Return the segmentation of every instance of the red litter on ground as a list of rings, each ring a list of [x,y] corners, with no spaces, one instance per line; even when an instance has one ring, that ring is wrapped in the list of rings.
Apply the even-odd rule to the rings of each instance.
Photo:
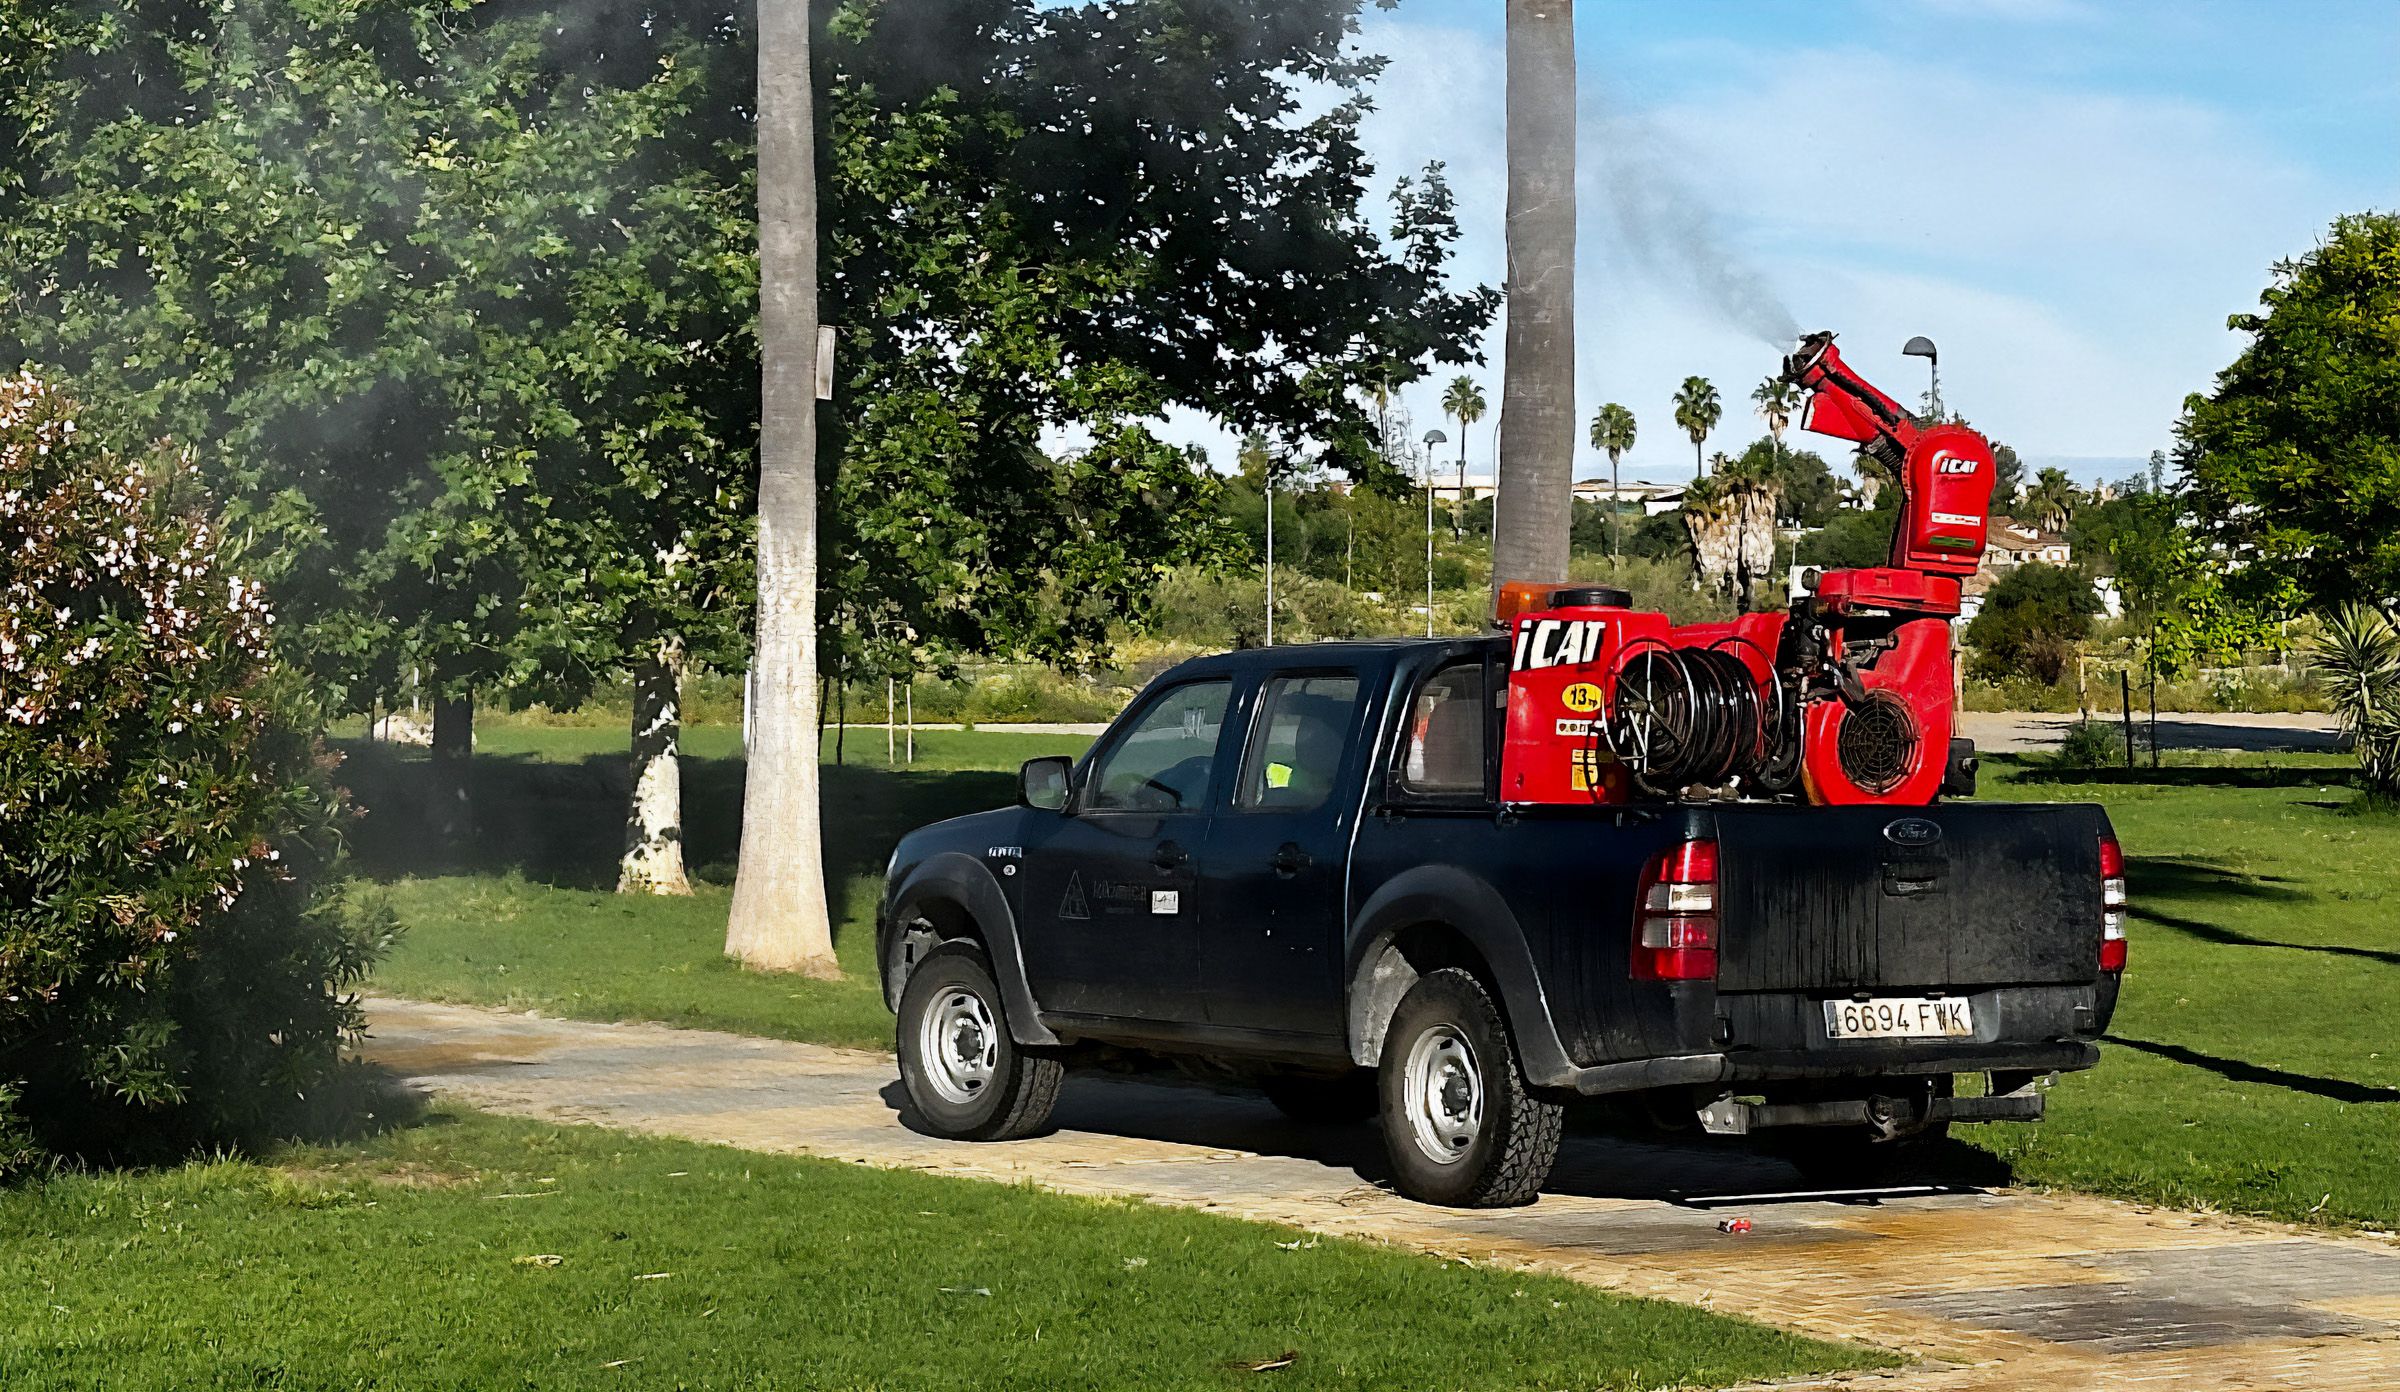
[[[1736,1235],[1749,1235],[1752,1231],[1752,1223],[1746,1218],[1732,1218],[1721,1220],[1717,1225],[1719,1232]]]

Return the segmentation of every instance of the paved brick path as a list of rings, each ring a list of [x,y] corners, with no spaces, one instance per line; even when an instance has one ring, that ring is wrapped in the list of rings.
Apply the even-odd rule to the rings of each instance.
[[[1077,1076],[1069,1082],[1053,1136],[1000,1146],[938,1142],[902,1126],[890,1057],[709,1032],[557,1021],[480,1009],[387,1000],[372,1002],[368,1055],[424,1086],[487,1110],[727,1144],[1204,1208],[1476,1260],[1537,1268],[1625,1291],[1693,1303],[1817,1334],[1903,1349],[1924,1362],[1902,1374],[1853,1378],[1858,1385],[1917,1389],[2359,1389],[2400,1389],[2400,1245],[2074,1196],[2000,1192],[1899,1192],[1854,1200],[1737,1198],[1797,1189],[1794,1173],[1777,1162],[1729,1152],[1572,1137],[1550,1193],[1530,1209],[1474,1213],[1418,1206],[1376,1187],[1381,1147],[1372,1127],[1299,1127],[1261,1101],[1186,1086]],[[1724,1236],[1715,1225],[1730,1212],[1752,1219],[1752,1236]]]

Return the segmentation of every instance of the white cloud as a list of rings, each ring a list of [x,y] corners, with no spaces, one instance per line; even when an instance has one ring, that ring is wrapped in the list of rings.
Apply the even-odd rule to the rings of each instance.
[[[1776,365],[1776,354],[1651,257],[1636,256],[1604,193],[1629,163],[1716,213],[1688,224],[1652,218],[1653,240],[1714,239],[1736,267],[1747,257],[1807,326],[1837,329],[1863,371],[1906,400],[1922,391],[1922,365],[1896,353],[1908,335],[1927,332],[1943,345],[1945,399],[2028,456],[2136,459],[2167,443],[2180,403],[2239,350],[2224,318],[2253,304],[2272,261],[2305,248],[2333,216],[2368,197],[2287,163],[2229,114],[2186,99],[2095,91],[1977,67],[1973,51],[1927,63],[1919,53],[1848,47],[1801,51],[1698,40],[1675,45],[1674,61],[1711,78],[1668,104],[1624,110],[1606,71],[1586,62],[1582,159],[1586,186],[1578,302],[1582,416],[1610,398],[1634,407],[1643,429],[1627,473],[1676,478],[1691,470],[1690,449],[1669,423],[1668,397],[1686,374],[1710,376],[1726,401],[1727,420],[1711,448],[1733,448],[1759,432],[1747,395]],[[1448,165],[1465,228],[1455,270],[1462,284],[1504,280],[1504,68],[1497,34],[1385,17],[1367,24],[1365,45],[1392,58],[1362,137],[1387,180],[1439,159]],[[1495,326],[1479,376],[1497,409],[1503,333]],[[1930,9],[2038,19],[1983,0],[1949,0]],[[1437,382],[1406,395],[1420,423],[1438,418]],[[1478,472],[1488,466],[1491,420],[1473,442]],[[1182,437],[1225,439],[1202,422],[1184,422]],[[1625,54],[1626,70],[1659,54]]]

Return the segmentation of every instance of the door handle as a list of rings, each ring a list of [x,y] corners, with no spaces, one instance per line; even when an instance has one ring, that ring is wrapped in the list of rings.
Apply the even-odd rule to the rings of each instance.
[[[1175,842],[1170,840],[1159,844],[1154,851],[1150,861],[1161,872],[1173,872],[1187,866],[1190,860],[1189,854]]]
[[[1277,850],[1271,861],[1271,867],[1279,877],[1289,879],[1313,866],[1313,859],[1297,843],[1287,842]]]

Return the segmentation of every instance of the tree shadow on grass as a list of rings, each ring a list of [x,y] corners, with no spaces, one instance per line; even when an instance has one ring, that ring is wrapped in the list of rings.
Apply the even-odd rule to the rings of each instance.
[[[569,764],[519,755],[479,755],[474,762],[475,837],[463,844],[449,844],[429,830],[430,763],[422,757],[362,742],[347,745],[341,778],[364,813],[350,835],[353,862],[362,873],[383,880],[412,876],[513,873],[564,889],[603,890],[615,887],[632,787],[629,759],[619,755],[593,756]],[[823,816],[828,893],[838,902],[851,878],[880,872],[901,835],[927,823],[1013,802],[1015,775],[990,771],[899,771],[853,766],[824,768]],[[729,884],[739,852],[745,760],[685,758],[682,762],[685,862],[704,881]]]
[[[2400,1104],[2400,1089],[2367,1085],[2346,1080],[2303,1074],[2240,1060],[2207,1054],[2182,1046],[2110,1034],[2106,1041],[2182,1064],[2207,1070],[2231,1081],[2281,1088],[2344,1103]]]
[[[2325,767],[2252,766],[2135,768],[2070,768],[2029,760],[2021,762],[2020,783],[2090,786],[2210,787],[2252,789],[2343,787],[2353,784],[2351,770]]]
[[[2133,902],[2128,911],[2137,921],[2171,929],[2221,946],[2261,948],[2349,957],[2390,965],[2400,965],[2400,951],[2335,944],[2296,943],[2264,938],[2155,907],[2155,900],[2210,902],[2231,899],[2294,905],[2313,901],[2317,896],[2298,888],[2291,877],[2254,874],[2193,857],[2144,856],[2128,858]]]

